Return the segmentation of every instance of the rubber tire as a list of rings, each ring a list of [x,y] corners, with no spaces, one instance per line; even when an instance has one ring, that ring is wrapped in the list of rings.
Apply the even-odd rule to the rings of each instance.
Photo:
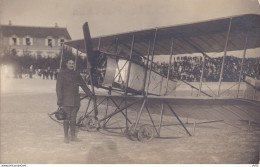
[[[82,123],[80,127],[81,130],[86,131],[93,132],[97,131],[97,130],[99,126],[98,119],[95,117],[91,116],[86,118],[82,121]]]
[[[152,141],[155,135],[153,126],[146,124],[144,125],[142,125],[138,131],[137,136],[139,141],[143,142],[143,143]]]

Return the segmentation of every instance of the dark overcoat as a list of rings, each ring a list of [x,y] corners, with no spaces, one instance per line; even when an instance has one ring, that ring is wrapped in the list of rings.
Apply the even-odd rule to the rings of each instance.
[[[61,70],[58,75],[56,85],[57,101],[57,105],[62,106],[80,106],[80,101],[79,86],[81,86],[81,87],[87,95],[92,95],[91,91],[89,89],[86,85],[79,72],[67,69],[65,70]]]

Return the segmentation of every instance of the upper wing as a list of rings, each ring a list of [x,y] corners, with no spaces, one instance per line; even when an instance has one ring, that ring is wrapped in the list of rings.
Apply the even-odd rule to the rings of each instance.
[[[244,15],[213,20],[188,24],[166,27],[143,30],[111,35],[92,38],[93,49],[95,50],[99,49],[104,52],[114,53],[116,52],[120,54],[129,55],[130,53],[132,38],[134,34],[135,37],[134,54],[143,55],[147,55],[150,42],[151,47],[156,31],[157,31],[155,48],[154,51],[154,55],[168,55],[170,54],[172,39],[174,40],[174,54],[186,54],[197,53],[201,51],[206,53],[215,52],[223,52],[224,50],[229,23],[232,17],[232,20],[229,45],[227,49],[229,51],[245,49],[244,48],[247,32],[249,36],[248,38],[247,49],[260,47],[260,15],[251,14],[247,15]],[[84,40],[67,41],[65,44],[73,47],[83,52],[85,52]]]

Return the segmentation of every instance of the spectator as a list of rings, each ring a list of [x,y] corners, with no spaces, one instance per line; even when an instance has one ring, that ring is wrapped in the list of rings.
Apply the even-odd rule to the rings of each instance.
[[[53,70],[50,70],[50,79],[53,80]]]
[[[29,78],[32,79],[33,71],[34,71],[33,66],[34,65],[31,65],[29,71]]]
[[[182,79],[191,82],[195,81],[196,83],[200,80],[202,69],[202,62],[193,62],[191,58],[186,58],[181,61],[177,62],[174,62],[173,66],[170,67],[170,78]],[[240,65],[241,61],[241,59],[231,56],[227,56],[226,59],[223,74],[223,81],[226,82],[237,82],[238,80],[241,67]],[[222,57],[218,57],[220,58],[210,59],[212,60],[205,59],[204,78],[209,82],[218,82],[219,80],[220,73],[222,64]],[[260,73],[260,58],[247,58],[249,59],[245,59],[244,68],[243,72],[252,77],[259,77]],[[153,64],[153,69],[155,70],[166,77],[167,75],[169,66],[168,63],[163,62],[161,63]]]

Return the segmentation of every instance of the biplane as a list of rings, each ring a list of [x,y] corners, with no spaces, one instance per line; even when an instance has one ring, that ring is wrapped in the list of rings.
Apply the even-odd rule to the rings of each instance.
[[[254,90],[255,96],[259,91],[259,86],[246,81],[244,69],[245,64],[246,50],[260,47],[260,15],[250,14],[193,23],[164,27],[160,27],[143,30],[97,37],[91,38],[89,27],[87,22],[83,25],[84,39],[65,42],[62,47],[71,47],[77,51],[76,57],[79,52],[86,54],[87,60],[88,78],[85,83],[90,85],[92,91],[95,95],[92,99],[88,99],[86,112],[80,116],[77,122],[81,130],[96,131],[100,129],[109,129],[109,122],[119,114],[123,124],[113,129],[120,129],[120,133],[134,140],[138,139],[143,142],[149,141],[156,137],[163,137],[161,133],[164,127],[175,126],[177,125],[168,121],[165,125],[165,116],[172,116],[183,130],[191,137],[191,134],[183,122],[183,118],[191,118],[197,120],[220,121],[229,121],[244,120],[256,122],[260,123],[260,116],[259,103],[256,99],[248,99],[243,97],[241,85],[245,84],[249,88]],[[181,78],[177,78],[173,75],[175,56],[184,54],[200,54],[202,58],[200,64],[200,78],[198,82],[189,82]],[[226,90],[222,90],[226,59],[228,51],[236,51],[240,50],[242,54],[239,65],[239,69],[238,80]],[[215,63],[210,53],[223,53],[220,70],[218,75],[219,79],[211,89],[205,89],[204,72],[206,67],[205,62],[208,61]],[[157,70],[157,65],[155,61],[155,57],[168,57],[168,68],[164,68],[164,72]],[[183,84],[191,91],[182,94],[178,94],[178,88]],[[231,92],[232,96],[224,96],[225,92]],[[148,122],[142,122],[144,116],[148,117]],[[94,93],[100,89],[105,90],[100,93]],[[82,100],[89,98],[83,95]]]

